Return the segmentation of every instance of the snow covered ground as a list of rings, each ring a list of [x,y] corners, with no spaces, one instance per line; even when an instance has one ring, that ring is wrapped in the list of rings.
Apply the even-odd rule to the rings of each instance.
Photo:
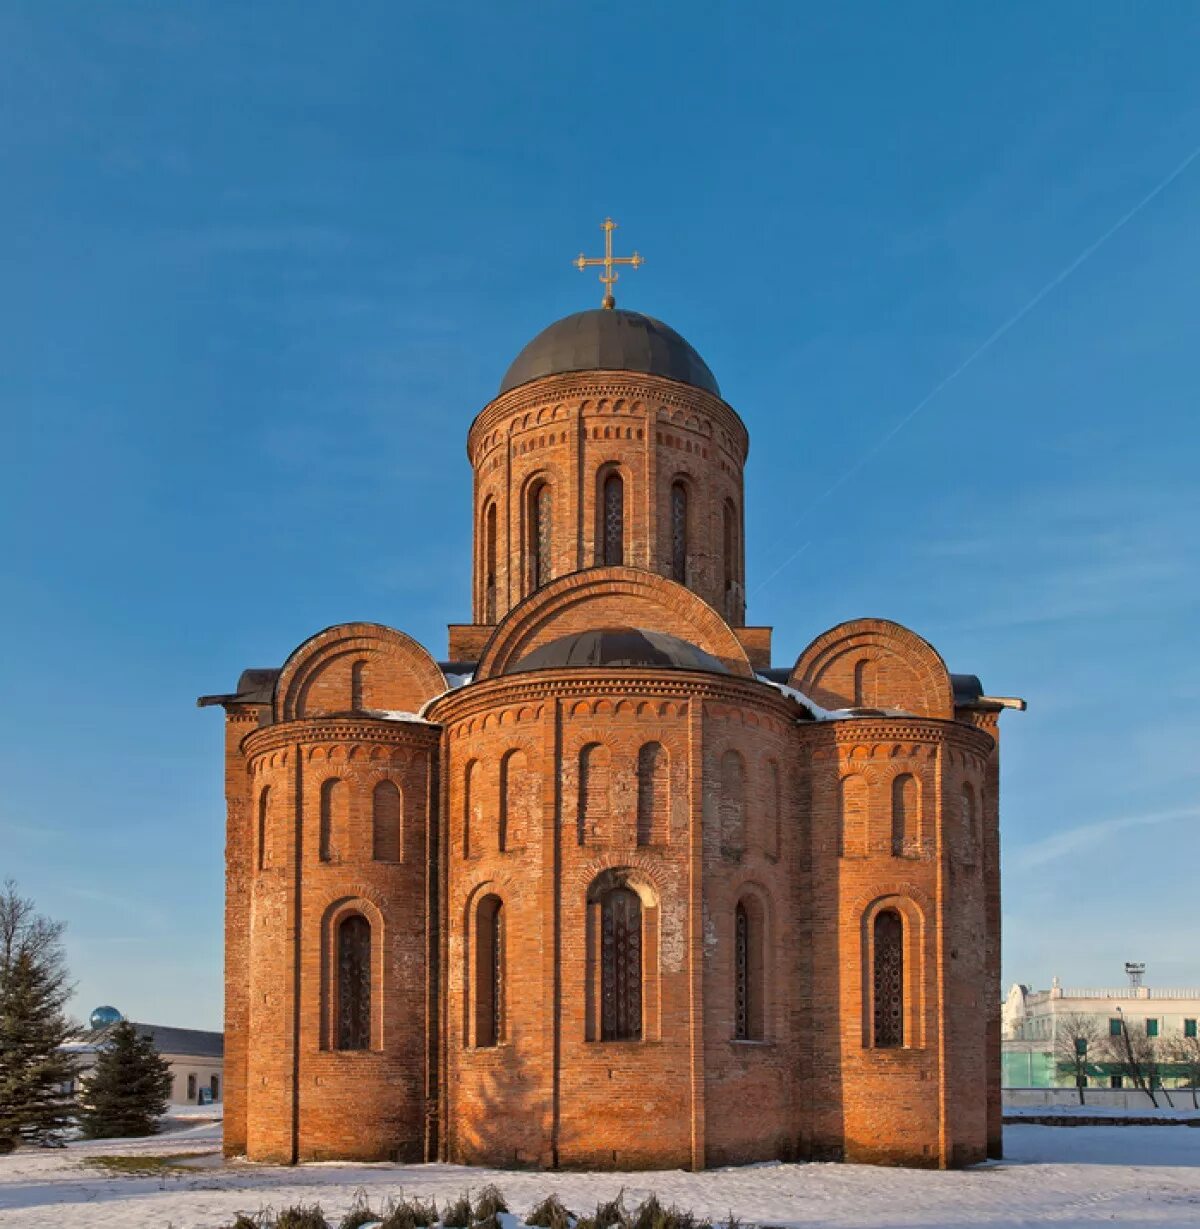
[[[483,1170],[441,1165],[325,1164],[293,1168],[220,1163],[220,1123],[198,1122],[146,1140],[78,1143],[59,1151],[24,1150],[0,1159],[0,1226],[13,1229],[217,1229],[239,1212],[318,1201],[334,1226],[361,1187],[375,1204],[401,1192],[444,1201],[494,1180],[516,1212],[523,1212],[552,1190],[574,1211],[588,1210],[624,1188],[627,1207],[654,1190],[661,1200],[716,1219],[730,1213],[760,1225],[860,1227],[1056,1226],[1061,1229],[1105,1223],[1145,1226],[1200,1226],[1200,1129],[1181,1126],[1055,1128],[1022,1124],[1006,1127],[1007,1160],[967,1171],[935,1172],[831,1164],[765,1165],[688,1174],[677,1171],[632,1174],[538,1173]],[[137,1176],[111,1174],[96,1164],[96,1158],[173,1156],[190,1154],[196,1167]]]

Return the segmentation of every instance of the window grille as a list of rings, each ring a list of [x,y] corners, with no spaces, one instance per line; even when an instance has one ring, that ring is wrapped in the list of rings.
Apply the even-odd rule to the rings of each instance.
[[[623,540],[624,536],[624,512],[623,481],[620,475],[613,473],[606,477],[603,488],[603,565],[608,566],[619,566],[624,564]]]
[[[676,482],[671,489],[672,574],[672,578],[680,584],[687,584],[687,527],[688,499],[686,487],[681,483]]]
[[[535,490],[532,501],[531,584],[536,591],[551,579],[552,514],[551,491],[548,484],[542,483]]]
[[[371,982],[371,926],[365,917],[355,914],[346,918],[338,927],[338,1000],[337,1045],[338,1050],[366,1050],[370,1047]]]
[[[903,929],[900,917],[895,911],[885,910],[876,915],[874,926],[874,1043],[877,1048],[891,1048],[903,1045]]]
[[[735,920],[735,1040],[747,1040],[750,1036],[750,1018],[749,941],[749,920],[745,906],[739,903],[736,909]]]
[[[601,1036],[604,1041],[640,1040],[642,1034],[641,1005],[642,922],[640,898],[629,888],[615,888],[604,897],[601,907]]]

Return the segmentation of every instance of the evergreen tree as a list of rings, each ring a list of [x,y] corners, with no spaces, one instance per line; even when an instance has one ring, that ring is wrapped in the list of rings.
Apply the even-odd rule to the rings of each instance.
[[[59,1144],[61,1130],[69,1124],[74,1105],[69,1089],[78,1069],[76,1056],[61,1047],[78,1036],[76,1028],[67,1020],[63,1009],[70,992],[61,944],[62,926],[37,914],[31,901],[17,895],[15,884],[8,880],[0,894],[0,1152],[10,1151],[20,1141],[44,1144]]]
[[[86,1078],[81,1099],[80,1126],[88,1138],[144,1136],[155,1133],[158,1120],[167,1110],[172,1083],[169,1065],[157,1052],[150,1036],[141,1035],[129,1022],[122,1021],[111,1030],[101,1048],[95,1066]]]

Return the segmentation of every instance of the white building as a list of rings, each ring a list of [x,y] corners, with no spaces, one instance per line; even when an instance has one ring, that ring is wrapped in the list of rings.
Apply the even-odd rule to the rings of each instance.
[[[1050,990],[1038,991],[1014,983],[1002,1008],[1002,1080],[1004,1088],[1034,1088],[1075,1087],[1075,1074],[1058,1070],[1055,1045],[1060,1021],[1064,1016],[1083,1015],[1094,1017],[1100,1035],[1119,1037],[1123,1026],[1164,1042],[1180,1036],[1196,1037],[1200,1010],[1200,988],[1178,989],[1131,984],[1123,988],[1064,989],[1056,977]],[[1122,1088],[1123,1076],[1105,1071],[1103,1060],[1090,1065],[1087,1087]],[[1165,1077],[1167,1087],[1188,1083],[1184,1078]]]

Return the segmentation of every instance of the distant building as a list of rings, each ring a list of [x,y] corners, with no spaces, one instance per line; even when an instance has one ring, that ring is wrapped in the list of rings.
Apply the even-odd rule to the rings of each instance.
[[[1055,1052],[1059,1023],[1064,1016],[1085,1015],[1094,1017],[1102,1035],[1120,1036],[1121,1023],[1164,1041],[1180,1036],[1196,1036],[1200,1012],[1200,988],[1164,988],[1136,985],[1113,989],[1063,989],[1056,977],[1050,990],[1034,991],[1022,984],[1013,984],[1002,1008],[1002,1072],[1004,1088],[1034,1088],[1075,1087],[1075,1074],[1057,1071]],[[1122,1087],[1123,1076],[1105,1071],[1103,1063],[1096,1063],[1099,1073],[1088,1077],[1088,1087]],[[1185,1083],[1183,1079],[1166,1078],[1168,1086]]]
[[[172,1077],[171,1104],[176,1105],[215,1103],[222,1100],[224,1091],[224,1035],[220,1032],[190,1029],[131,1022],[140,1035],[149,1036],[158,1052],[169,1064]],[[70,1047],[79,1055],[82,1078],[95,1064],[97,1054],[111,1032],[125,1018],[113,1007],[100,1007],[91,1014],[88,1030]]]

